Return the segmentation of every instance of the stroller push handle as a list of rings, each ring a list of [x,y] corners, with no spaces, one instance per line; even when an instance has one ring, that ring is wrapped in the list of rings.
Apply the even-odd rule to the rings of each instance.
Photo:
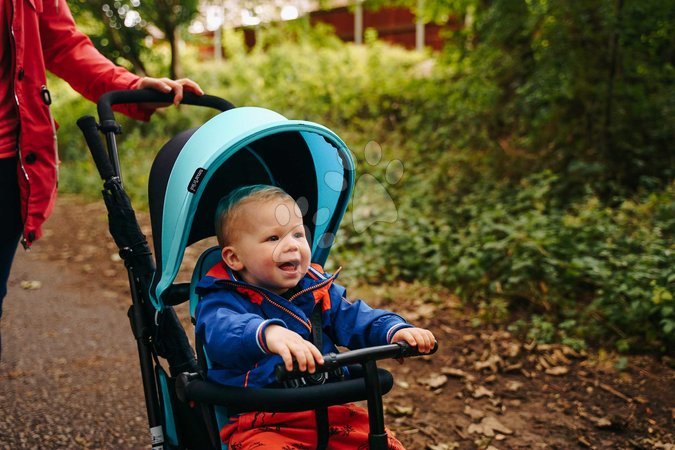
[[[94,117],[87,114],[76,121],[84,136],[86,142],[102,180],[107,181],[115,175],[114,169],[106,152],[99,134],[98,126]]]
[[[355,364],[362,364],[372,361],[391,358],[396,359],[435,353],[438,348],[437,341],[429,353],[421,353],[414,347],[405,342],[397,342],[397,343],[360,349],[352,350],[341,353],[333,353],[323,354],[324,364],[316,366],[316,373],[328,372],[339,368],[343,366]],[[307,372],[298,370],[297,363],[294,363],[294,370],[289,372],[283,364],[276,365],[275,370],[276,379],[281,382],[307,376]]]
[[[141,103],[165,103],[169,104],[173,102],[174,93],[162,93],[153,89],[138,89],[136,90],[119,90],[107,92],[101,96],[97,104],[99,117],[103,126],[108,123],[115,122],[112,106],[118,104]],[[234,105],[222,98],[205,94],[200,96],[186,91],[180,104],[184,104],[208,107],[224,111],[234,108]]]

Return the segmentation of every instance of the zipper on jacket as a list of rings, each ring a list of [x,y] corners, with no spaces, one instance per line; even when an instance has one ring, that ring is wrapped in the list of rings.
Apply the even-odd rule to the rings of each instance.
[[[289,301],[292,301],[302,295],[306,293],[320,288],[333,281],[341,270],[341,266],[332,276],[313,286],[304,289],[298,292],[289,298]]]
[[[304,326],[311,332],[312,328],[310,321],[305,321],[300,317],[287,308],[280,304],[272,300],[265,292],[260,289],[253,286],[229,280],[224,280],[220,279],[222,280],[217,280],[221,283],[226,284],[237,287],[241,287],[252,290],[258,293],[266,299],[270,303],[288,314],[299,322]]]
[[[14,21],[16,12],[14,1],[10,0],[11,10],[9,28],[9,33],[11,52],[12,66],[11,70],[12,76],[12,88],[18,121],[18,127],[16,141],[17,156],[20,169],[26,183],[26,201],[20,201],[23,207],[21,213],[23,225],[21,243],[24,249],[28,249],[30,245],[26,237],[26,224],[28,221],[28,215],[30,194],[30,178],[23,163],[23,160],[20,142],[21,130],[21,123],[19,101],[16,91],[15,74],[17,59],[16,39],[14,31]]]

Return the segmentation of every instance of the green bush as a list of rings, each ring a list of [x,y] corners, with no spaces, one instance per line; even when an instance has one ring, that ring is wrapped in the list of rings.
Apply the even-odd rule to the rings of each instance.
[[[596,178],[574,177],[540,155],[555,155],[559,135],[546,143],[544,128],[527,137],[527,123],[517,122],[518,139],[507,138],[494,131],[513,124],[507,116],[514,109],[498,109],[504,100],[500,85],[488,76],[488,68],[461,57],[435,64],[426,54],[406,51],[375,42],[359,47],[342,43],[322,33],[314,45],[296,29],[292,42],[282,41],[277,29],[264,30],[257,48],[246,54],[237,33],[225,36],[227,59],[222,63],[186,64],[207,92],[227,98],[237,105],[256,105],[276,110],[290,118],[317,121],[336,131],[355,152],[358,180],[373,180],[371,185],[357,189],[355,202],[366,207],[349,209],[331,259],[345,265],[345,276],[380,284],[405,279],[450,288],[476,310],[476,323],[506,323],[526,337],[543,341],[560,340],[579,347],[585,342],[614,344],[623,350],[653,349],[660,352],[674,347],[675,323],[673,235],[675,231],[675,189],[671,183],[642,184],[640,191],[609,198],[598,195]],[[185,108],[159,111],[148,124],[121,118],[124,132],[118,139],[125,183],[137,207],[146,205],[146,184],[152,157],[172,135],[205,122],[212,112]],[[49,80],[55,97],[54,114],[62,126],[59,133],[62,159],[61,190],[97,196],[101,186],[74,122],[80,115],[93,113],[96,108],[53,80]],[[536,103],[537,96],[554,95],[534,88],[545,76],[540,73],[517,90],[523,101],[532,102],[537,126],[560,120],[561,126],[576,127],[563,117],[541,107],[555,103],[550,97]],[[394,206],[395,220],[377,221],[384,188],[388,199]],[[388,161],[399,160],[403,178],[388,183]],[[563,150],[570,164],[588,168],[598,160],[574,159],[571,146]],[[381,148],[382,161],[368,161],[366,148]],[[641,151],[640,141],[635,140],[635,152]],[[568,195],[573,183],[575,195]]]
[[[352,274],[371,282],[417,280],[449,287],[490,321],[513,321],[523,313],[531,315],[529,320],[514,322],[514,329],[537,339],[615,343],[623,350],[651,348],[663,352],[675,342],[675,303],[672,298],[675,278],[675,252],[672,245],[675,228],[675,185],[661,192],[624,200],[615,208],[604,206],[594,194],[566,207],[560,207],[554,195],[558,177],[549,171],[523,179],[518,186],[483,184],[468,195],[455,197],[446,192],[446,200],[431,214],[415,207],[420,202],[405,198],[399,207],[399,221],[393,225],[377,221],[364,233],[357,233],[353,227],[344,227],[338,253],[354,267]],[[503,304],[508,305],[514,317],[505,319]]]

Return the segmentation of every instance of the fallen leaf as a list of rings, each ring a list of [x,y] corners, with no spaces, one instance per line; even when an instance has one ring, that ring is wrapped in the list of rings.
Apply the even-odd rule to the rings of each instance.
[[[475,380],[475,376],[460,369],[448,367],[441,368],[441,373],[449,376],[458,378],[462,378],[470,382]]]
[[[571,362],[563,353],[560,349],[555,349],[552,355],[552,359],[558,363],[559,364],[563,364],[567,365],[571,364]]]
[[[401,405],[395,404],[388,407],[387,412],[393,416],[400,417],[404,416],[409,417],[413,415],[414,409],[412,405]]]
[[[517,357],[520,352],[521,346],[520,344],[513,342],[509,342],[507,345],[507,349],[506,353],[509,358],[513,358]]]
[[[508,435],[513,434],[513,431],[501,423],[495,416],[489,416],[482,419],[481,423],[484,427],[489,426],[491,429],[500,433]]]
[[[585,447],[592,447],[592,445],[587,438],[583,436],[579,436],[578,438],[578,442]]]
[[[474,370],[480,371],[488,368],[494,373],[498,372],[498,367],[503,364],[502,358],[497,355],[490,355],[486,360],[482,361],[477,361],[474,365]]]
[[[485,417],[486,413],[483,411],[476,409],[475,409],[468,405],[465,405],[464,411],[464,414],[468,415],[473,420],[479,420]]]
[[[564,366],[557,366],[546,369],[545,373],[551,375],[558,376],[567,374],[569,372],[569,368]]]
[[[547,360],[547,359],[542,356],[537,359],[538,363],[539,366],[543,367],[543,369],[547,370],[551,368],[552,367],[550,363]]]
[[[459,448],[459,443],[455,442],[453,442],[449,444],[444,443],[436,444],[429,444],[426,446],[426,450],[454,450],[458,448]]]
[[[449,367],[443,367],[442,369],[441,367],[441,372],[446,375],[447,375],[460,378],[466,377],[467,373],[460,369],[453,368]]]
[[[512,392],[517,392],[523,385],[523,383],[515,380],[508,380],[506,384],[506,389]]]
[[[472,395],[475,398],[481,398],[486,396],[490,398],[494,397],[494,392],[488,389],[483,386],[478,386],[474,391]]]
[[[502,424],[499,420],[492,416],[489,416],[482,419],[480,424],[470,424],[467,431],[470,433],[474,433],[481,434],[488,437],[495,437],[495,431],[502,434],[511,434],[514,432]]]
[[[447,375],[441,374],[432,374],[427,378],[419,379],[418,383],[428,387],[433,390],[439,388],[443,386],[447,383],[448,379]]]
[[[487,436],[491,436],[488,434],[491,430],[487,432],[484,429],[481,424],[475,424],[473,423],[468,426],[467,431],[470,434],[483,434]]]
[[[606,417],[601,417],[603,418],[596,418],[594,421],[595,426],[598,428],[611,428],[613,424],[612,424],[611,420]]]
[[[509,372],[522,369],[523,366],[522,363],[516,363],[508,366],[504,367],[504,372]]]
[[[570,347],[565,345],[564,344],[561,348],[562,353],[566,356],[569,356],[575,358],[580,358],[581,356],[580,354]]]
[[[25,290],[35,290],[39,289],[43,286],[42,285],[41,281],[35,280],[25,280],[20,282],[20,287]]]

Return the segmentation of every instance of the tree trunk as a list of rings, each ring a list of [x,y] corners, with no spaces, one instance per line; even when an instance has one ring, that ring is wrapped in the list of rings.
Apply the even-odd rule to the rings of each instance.
[[[171,51],[170,78],[174,79],[178,79],[183,77],[182,68],[180,63],[179,46],[179,37],[176,28],[171,28],[166,30],[166,37],[169,42]]]

